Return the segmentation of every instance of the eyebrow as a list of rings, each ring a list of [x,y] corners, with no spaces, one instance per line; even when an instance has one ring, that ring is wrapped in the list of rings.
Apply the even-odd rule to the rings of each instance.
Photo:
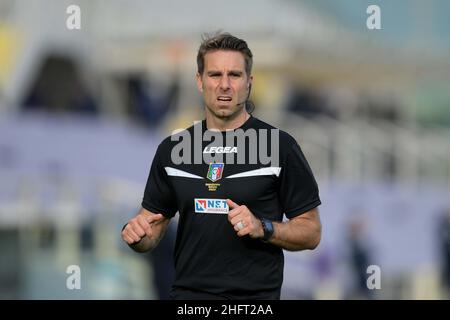
[[[243,74],[243,71],[237,70],[231,70],[227,73],[230,75],[239,75],[239,76]],[[211,76],[212,75],[217,75],[222,74],[222,71],[221,71],[212,70],[207,72],[207,75]]]

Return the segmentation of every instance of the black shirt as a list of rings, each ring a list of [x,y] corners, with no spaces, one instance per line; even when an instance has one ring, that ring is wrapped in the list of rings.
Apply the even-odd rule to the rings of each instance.
[[[202,134],[213,133],[207,129],[205,120],[175,135],[168,137],[159,145],[153,161],[145,190],[142,206],[148,210],[171,218],[179,211],[179,222],[174,253],[176,276],[173,288],[193,290],[220,295],[229,298],[279,299],[283,278],[284,256],[281,248],[246,236],[238,237],[226,214],[228,208],[224,200],[229,199],[240,205],[246,205],[256,217],[262,217],[275,221],[282,221],[284,215],[290,219],[321,205],[318,188],[310,168],[297,142],[288,134],[254,117],[250,117],[239,129],[227,133],[243,132],[248,134],[244,144],[239,144],[238,139],[226,141],[226,132],[214,133],[223,137],[222,142],[207,138]],[[223,161],[205,162],[203,156],[223,156]],[[254,156],[264,146],[267,151],[263,154],[270,155],[270,162],[262,156]],[[187,148],[180,151],[181,141]],[[183,157],[185,163],[181,163],[178,156]]]

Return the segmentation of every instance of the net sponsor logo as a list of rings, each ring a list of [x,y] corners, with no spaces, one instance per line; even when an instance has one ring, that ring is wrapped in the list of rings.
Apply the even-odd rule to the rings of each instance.
[[[195,213],[203,213],[224,214],[228,214],[229,210],[229,208],[226,200],[224,199],[211,199],[205,198],[199,199],[195,198],[194,203]]]

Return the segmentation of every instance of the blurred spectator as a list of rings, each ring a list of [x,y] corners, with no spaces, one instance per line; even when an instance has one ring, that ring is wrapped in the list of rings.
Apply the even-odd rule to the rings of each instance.
[[[286,107],[287,111],[296,114],[309,118],[311,118],[322,115],[327,116],[335,116],[327,107],[325,99],[317,92],[313,90],[301,87],[293,87],[288,94],[287,105]]]
[[[98,114],[98,109],[93,98],[88,92],[81,79],[79,68],[75,62],[69,57],[64,56],[50,55],[44,61],[35,79],[32,83],[29,91],[26,95],[22,105],[24,110],[41,110],[53,112],[70,112],[90,114]]]
[[[22,282],[21,276],[23,264],[23,257],[21,256],[19,231],[15,228],[7,228],[3,226],[0,226],[0,250],[1,254],[0,263],[0,299],[17,299],[20,297]]]
[[[320,250],[317,254],[317,256],[315,260],[314,261],[314,268],[320,282],[327,280],[330,278],[333,272],[333,260],[331,250],[325,247]]]
[[[357,116],[365,119],[369,122],[374,123],[382,121],[394,124],[399,124],[403,119],[402,111],[402,107],[401,103],[397,100],[395,96],[391,94],[373,94],[365,92],[362,92],[360,96],[360,108],[358,109]]]
[[[349,299],[368,299],[372,298],[371,290],[367,286],[367,280],[368,276],[367,272],[367,268],[370,264],[371,256],[366,230],[366,222],[362,217],[358,217],[351,220],[348,227],[348,238],[349,258],[352,280],[352,287],[347,297]]]
[[[178,102],[179,88],[179,82],[177,74],[174,77],[167,88],[162,88],[160,84],[152,83],[150,81],[147,77],[142,74],[132,74],[125,80],[128,96],[127,110],[131,117],[138,122],[146,126],[153,127],[159,126],[169,112],[175,108]]]
[[[444,293],[444,297],[449,300],[450,296],[450,207],[444,213],[439,221],[439,225],[438,240],[441,259],[441,274],[442,280],[441,282]]]

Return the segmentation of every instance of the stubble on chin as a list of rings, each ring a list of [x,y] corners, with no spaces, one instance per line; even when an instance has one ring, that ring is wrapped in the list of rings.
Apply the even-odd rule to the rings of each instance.
[[[211,113],[216,117],[222,120],[229,120],[233,119],[239,115],[242,110],[239,108],[230,112],[228,111],[230,110],[216,110],[207,106],[205,107],[208,108],[210,113]]]

